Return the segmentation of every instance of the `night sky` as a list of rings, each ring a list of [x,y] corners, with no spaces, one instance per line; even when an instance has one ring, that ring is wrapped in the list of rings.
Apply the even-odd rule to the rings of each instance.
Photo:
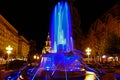
[[[41,50],[45,44],[45,43],[50,26],[51,14],[54,7],[57,3],[58,1],[62,1],[60,0],[1,0],[0,5],[1,6],[0,11],[3,16],[4,17],[6,18],[8,22],[12,25],[18,30],[20,35],[22,35],[28,40],[36,40],[37,45]],[[75,0],[74,3],[74,5],[78,10],[80,17],[82,31],[86,33],[86,32],[89,27],[96,19],[102,15],[114,5],[117,0]]]

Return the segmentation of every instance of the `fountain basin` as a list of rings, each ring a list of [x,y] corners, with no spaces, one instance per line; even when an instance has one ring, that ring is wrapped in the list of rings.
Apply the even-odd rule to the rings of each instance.
[[[49,71],[43,70],[43,73],[42,71],[41,75],[38,76],[38,74],[35,79],[40,79],[45,80],[43,79],[52,80],[64,80],[68,79],[71,80],[75,80],[79,79],[80,80],[84,80],[86,72],[87,71],[65,71],[67,72],[63,71],[56,70],[52,76],[53,71]]]

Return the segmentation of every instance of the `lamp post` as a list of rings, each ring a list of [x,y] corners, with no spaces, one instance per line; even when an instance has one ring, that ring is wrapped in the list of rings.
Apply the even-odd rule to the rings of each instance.
[[[8,55],[7,60],[9,60],[9,56],[13,49],[9,44],[6,48],[7,52],[7,57]]]
[[[7,57],[6,68],[8,69],[9,56],[13,49],[9,44],[6,48],[7,53]]]
[[[89,58],[90,60],[89,56],[91,53],[90,54],[91,50],[92,49],[88,48],[86,50],[88,57],[88,64],[89,62]]]

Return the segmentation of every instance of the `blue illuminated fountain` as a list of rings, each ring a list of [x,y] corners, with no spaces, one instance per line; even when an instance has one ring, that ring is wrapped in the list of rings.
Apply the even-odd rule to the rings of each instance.
[[[48,70],[54,70],[52,69],[60,70],[64,70],[62,71],[66,70],[68,71],[69,70],[73,70],[73,67],[74,69],[76,64],[80,65],[80,63],[78,63],[78,59],[79,60],[81,59],[80,54],[76,53],[74,52],[73,43],[72,35],[71,22],[71,18],[69,6],[67,2],[58,2],[58,3],[55,7],[53,11],[53,13],[51,23],[51,30],[50,28],[51,35],[50,33],[51,37],[51,41],[52,51],[53,52],[45,54],[42,59],[41,66],[42,67]],[[76,63],[77,60],[77,64]]]
[[[46,79],[43,80],[50,80],[51,77],[55,79],[56,80],[58,80],[58,78],[62,78],[66,79],[66,80],[72,76],[74,76],[74,77],[78,75],[80,78],[80,75],[83,75],[85,63],[82,60],[82,58],[83,52],[82,52],[79,50],[74,49],[73,41],[72,36],[71,19],[70,10],[69,6],[67,2],[58,2],[58,3],[55,7],[53,11],[53,13],[52,17],[50,30],[51,44],[52,49],[50,53],[49,53],[42,55],[42,57],[40,65],[38,69],[34,75],[34,76],[32,80],[34,80],[35,76],[40,75],[41,75],[41,77],[45,76]],[[82,74],[79,73],[82,72]],[[44,74],[46,75],[43,75]]]
[[[73,50],[73,45],[72,34],[71,23],[71,19],[70,10],[67,2],[58,2],[58,3],[55,7],[53,13],[52,18],[51,22],[52,20],[51,25],[51,35],[52,47],[54,52],[58,52],[58,47],[59,47],[61,46],[64,52],[69,52]]]
[[[58,2],[58,3],[55,7],[53,11],[53,15],[52,16],[50,33],[51,39],[52,52],[50,53],[45,54],[42,58],[40,67],[47,71],[51,71],[52,72],[51,75],[54,75],[58,72],[62,72],[67,73],[69,71],[80,71],[81,68],[82,70],[83,65],[81,59],[82,59],[81,54],[84,54],[81,51],[77,50],[75,50],[73,46],[74,46],[73,43],[72,35],[71,20],[70,10],[69,6],[67,2]],[[59,75],[60,77],[60,74]]]

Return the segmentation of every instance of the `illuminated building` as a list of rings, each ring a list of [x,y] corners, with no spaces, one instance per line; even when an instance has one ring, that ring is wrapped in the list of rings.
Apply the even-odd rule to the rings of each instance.
[[[18,47],[19,45],[18,50],[19,57],[27,57],[27,55],[29,51],[29,43],[23,36],[19,36],[19,38]]]
[[[28,50],[29,45],[23,42],[27,41],[26,42],[28,43],[27,39],[26,41],[25,38],[18,35],[18,30],[15,29],[1,14],[0,16],[0,51],[3,52],[4,55],[3,56],[7,53],[6,52],[5,48],[9,45],[11,45],[12,49],[13,48],[12,52],[10,56],[15,57],[19,57],[20,54],[17,53],[25,54],[24,55],[28,54],[28,52],[29,48]],[[21,47],[22,44],[23,49],[22,47],[21,51],[20,53],[20,48],[18,47]],[[26,52],[24,52],[25,49]]]

